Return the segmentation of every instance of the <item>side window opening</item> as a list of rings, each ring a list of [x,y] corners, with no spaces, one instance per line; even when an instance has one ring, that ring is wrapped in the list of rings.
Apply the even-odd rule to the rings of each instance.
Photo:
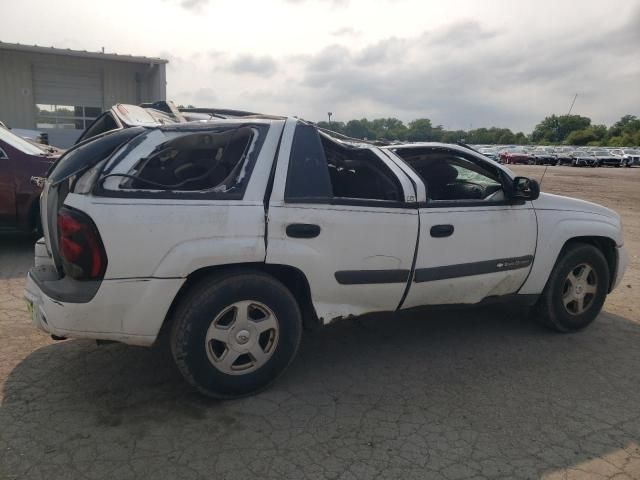
[[[133,158],[133,163],[122,161],[132,165],[120,174],[117,167],[103,178],[105,188],[122,190],[186,192],[240,193],[246,182],[248,172],[247,167],[259,134],[258,129],[247,126],[218,130],[175,132],[158,132],[162,140],[137,159]],[[114,186],[113,177],[120,177]],[[140,145],[141,152],[145,152],[144,145]],[[135,148],[130,154],[135,155]]]
[[[321,139],[325,151],[334,197],[377,200],[401,201],[403,197],[402,190],[397,178],[383,162],[369,149],[349,148],[332,141],[323,135]]]
[[[418,173],[425,183],[429,199],[436,201],[467,201],[471,200],[486,201],[501,201],[505,199],[498,171],[487,168],[456,152],[452,151],[431,149],[433,150],[407,149],[396,152]]]
[[[400,201],[403,199],[402,187],[394,174],[375,153],[368,149],[349,146],[338,143],[327,136],[319,134],[316,128],[310,125],[299,124],[296,129],[291,154],[285,192],[287,198],[293,200],[332,199],[346,199]]]

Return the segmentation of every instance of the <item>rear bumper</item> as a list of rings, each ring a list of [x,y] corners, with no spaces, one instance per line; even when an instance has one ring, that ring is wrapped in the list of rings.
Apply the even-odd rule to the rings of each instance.
[[[42,287],[43,279],[38,277],[41,273],[43,267],[35,267],[28,273],[24,295],[32,311],[32,323],[38,328],[48,333],[62,337],[84,338],[110,340],[136,345],[149,345],[153,344],[165,319],[172,302],[184,281],[182,278],[172,279],[124,279],[104,280],[91,300],[84,303],[64,302],[51,297]],[[47,283],[55,283],[54,279],[48,279]]]

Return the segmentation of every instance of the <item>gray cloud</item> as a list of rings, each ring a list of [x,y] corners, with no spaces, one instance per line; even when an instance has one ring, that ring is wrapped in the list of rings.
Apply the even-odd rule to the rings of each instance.
[[[277,70],[277,64],[274,59],[268,56],[257,56],[250,54],[245,54],[239,56],[229,64],[229,70],[234,73],[239,74],[253,74],[267,76],[267,77],[273,75]]]
[[[193,97],[196,105],[209,106],[213,105],[217,101],[218,97],[215,92],[212,88],[201,88],[193,92]]]
[[[387,38],[359,48],[347,47],[347,40],[333,43],[312,54],[289,55],[278,58],[248,54],[234,56],[224,52],[203,51],[199,58],[167,56],[174,76],[199,69],[206,75],[211,75],[206,84],[210,89],[192,90],[185,97],[190,103],[209,104],[217,102],[216,93],[222,91],[225,105],[248,110],[298,115],[313,120],[323,119],[327,111],[333,111],[335,120],[366,117],[396,116],[406,121],[421,117],[431,118],[433,122],[451,128],[501,126],[529,132],[545,115],[566,113],[574,93],[580,94],[573,112],[589,116],[597,123],[612,123],[625,113],[640,114],[640,64],[637,60],[637,47],[640,43],[640,8],[617,25],[610,21],[602,29],[582,28],[565,29],[533,35],[507,29],[496,31],[476,21],[462,21],[412,36]],[[260,77],[260,82],[240,83],[239,74]]]
[[[461,21],[450,25],[448,27],[432,33],[426,32],[425,37],[429,43],[436,45],[445,45],[448,47],[464,47],[472,44],[476,42],[485,41],[493,38],[497,36],[498,32],[491,30],[484,29],[478,21]]]
[[[209,0],[162,0],[165,2],[176,3],[183,8],[194,12],[198,12],[209,3]]]
[[[207,4],[209,0],[182,0],[180,4],[181,4],[181,6],[187,9],[192,9],[197,10]]]
[[[544,116],[553,113],[564,113],[574,93],[581,94],[575,109],[578,114],[581,108],[596,120],[610,122],[625,113],[639,113],[621,110],[640,106],[640,89],[631,87],[640,83],[640,64],[637,60],[637,46],[640,42],[640,8],[634,15],[620,27],[594,31],[590,28],[581,35],[566,35],[562,32],[543,38],[533,38],[519,48],[512,48],[510,39],[473,21],[456,23],[448,28],[408,38],[390,38],[355,51],[337,45],[331,46],[303,60],[303,85],[316,91],[314,98],[321,98],[317,110],[321,112],[330,108],[340,115],[338,107],[350,112],[365,105],[369,111],[354,115],[380,116],[391,113],[406,119],[424,116],[453,128],[463,128],[494,125],[529,130]]]
[[[331,32],[331,35],[335,36],[344,37],[353,37],[360,36],[362,32],[359,31],[351,27],[342,27]]]

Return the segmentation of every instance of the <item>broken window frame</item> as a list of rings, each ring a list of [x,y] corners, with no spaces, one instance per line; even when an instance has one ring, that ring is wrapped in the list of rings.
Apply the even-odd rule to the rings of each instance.
[[[372,150],[370,145],[355,145],[338,141],[329,135],[319,132],[315,126],[300,123],[296,128],[291,149],[284,192],[284,199],[286,203],[299,204],[321,204],[363,206],[372,206],[384,208],[406,208],[408,204],[405,200],[406,194],[404,187],[397,174],[382,157]],[[336,196],[334,192],[334,186],[330,176],[328,164],[324,142],[334,142],[338,147],[369,152],[373,156],[389,179],[393,183],[399,195],[398,200]],[[321,150],[327,174],[328,187],[327,196],[299,195],[292,195],[291,191],[293,179],[292,170],[296,167],[294,162],[295,145],[298,129],[307,128],[316,132],[317,141]]]
[[[144,134],[136,137],[116,151],[104,165],[93,192],[96,196],[118,198],[186,199],[191,200],[239,200],[243,199],[254,168],[270,127],[265,124],[247,123],[229,125],[187,126],[167,126],[151,128]],[[168,135],[165,140],[154,145],[153,150],[162,144],[182,136],[201,133],[221,133],[236,130],[247,126],[253,130],[253,134],[248,146],[241,168],[242,178],[234,189],[226,191],[215,191],[216,186],[208,189],[200,190],[175,190],[128,188],[123,187],[119,180],[117,188],[105,187],[105,180],[116,177],[123,173],[122,178],[126,179],[131,170],[143,157],[135,158],[132,163],[121,172],[118,167],[128,160],[136,148],[140,147],[152,132],[159,131]]]

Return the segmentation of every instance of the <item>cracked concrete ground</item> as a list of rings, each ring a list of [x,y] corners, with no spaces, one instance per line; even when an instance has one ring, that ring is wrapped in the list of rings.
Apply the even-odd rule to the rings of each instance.
[[[4,235],[0,243],[0,479],[80,478],[229,479],[263,478],[356,479],[578,478],[611,479],[640,478],[640,319],[639,298],[640,215],[636,210],[640,196],[640,171],[557,169],[548,171],[543,189],[592,199],[614,207],[623,214],[632,267],[620,289],[608,298],[605,310],[591,327],[578,335],[560,335],[545,331],[526,318],[525,312],[498,307],[468,310],[432,310],[344,321],[305,336],[299,355],[288,372],[268,392],[238,401],[216,402],[204,398],[190,390],[162,351],[114,344],[100,347],[84,339],[54,342],[31,326],[22,298],[23,278],[32,260],[30,238]],[[519,168],[519,173],[539,175],[543,168]]]

